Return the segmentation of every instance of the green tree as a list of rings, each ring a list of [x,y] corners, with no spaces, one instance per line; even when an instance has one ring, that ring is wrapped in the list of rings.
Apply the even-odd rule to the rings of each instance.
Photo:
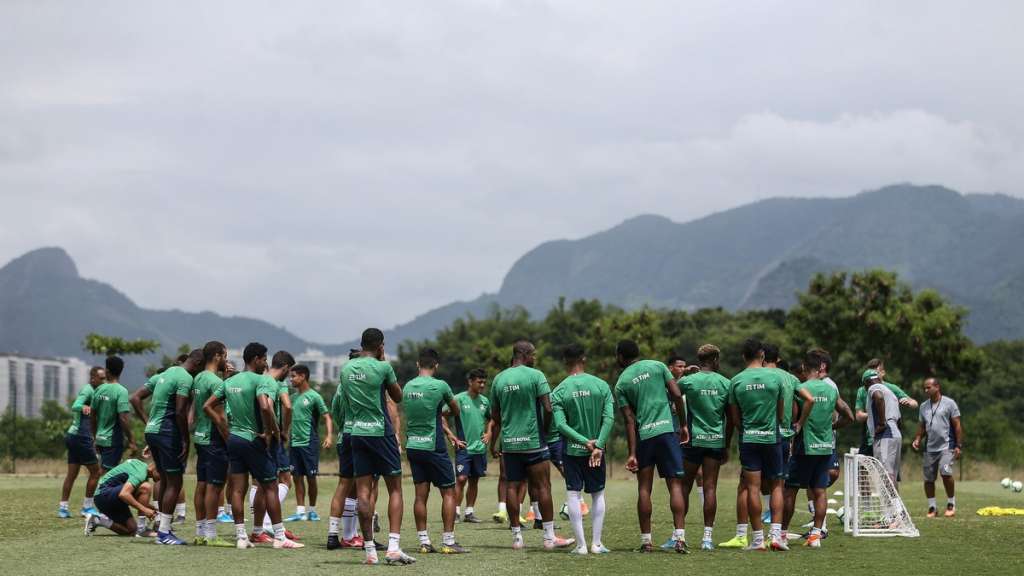
[[[118,355],[135,355],[155,352],[161,346],[158,341],[145,339],[129,340],[114,336],[106,336],[95,333],[89,333],[82,342],[83,349],[95,355],[109,356]]]

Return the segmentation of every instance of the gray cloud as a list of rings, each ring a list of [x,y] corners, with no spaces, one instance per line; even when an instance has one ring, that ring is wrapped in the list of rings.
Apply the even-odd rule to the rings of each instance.
[[[935,2],[703,4],[698,3],[492,2],[311,2],[289,9],[253,3],[6,3],[0,6],[0,70],[0,189],[9,217],[0,229],[0,261],[47,243],[67,247],[85,275],[112,282],[142,305],[264,317],[312,340],[345,340],[369,323],[388,327],[437,305],[496,289],[513,260],[545,239],[586,235],[642,212],[658,212],[682,221],[767,196],[844,195],[898,181],[940,183],[966,191],[1024,192],[1024,78],[1014,72],[1024,6],[1013,2],[971,4]]]

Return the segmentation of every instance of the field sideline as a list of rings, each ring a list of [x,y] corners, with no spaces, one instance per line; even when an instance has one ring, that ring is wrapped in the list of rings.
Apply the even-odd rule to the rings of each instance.
[[[694,570],[716,573],[752,570],[775,574],[923,574],[927,573],[1018,574],[1024,569],[1024,556],[1019,537],[1024,531],[1024,517],[987,518],[974,514],[979,507],[993,505],[1024,507],[1024,494],[1012,494],[991,481],[958,483],[959,515],[953,519],[924,519],[925,500],[918,482],[902,486],[922,538],[855,539],[842,534],[840,524],[830,515],[831,534],[819,552],[798,547],[786,554],[743,553],[724,549],[705,554],[695,549],[688,557],[665,552],[642,556],[629,550],[638,545],[634,482],[620,478],[609,482],[608,505],[604,542],[614,553],[603,557],[570,558],[565,551],[540,551],[540,531],[526,530],[527,552],[512,552],[507,528],[491,523],[456,526],[457,538],[473,552],[461,557],[416,554],[416,536],[411,512],[412,486],[407,484],[402,539],[403,547],[419,559],[415,567],[399,568],[359,566],[363,556],[359,551],[328,551],[324,548],[328,499],[318,505],[324,521],[288,524],[308,546],[302,551],[275,551],[264,545],[254,550],[158,547],[147,540],[118,538],[101,529],[91,539],[83,536],[81,519],[59,520],[55,515],[60,479],[0,476],[0,539],[4,544],[0,557],[4,575],[68,573],[91,574],[158,573],[162,575],[295,573],[328,574],[352,571],[395,570],[431,575],[473,574],[506,575],[559,574],[678,574]],[[733,536],[735,483],[726,474],[714,538],[717,544]],[[655,490],[654,543],[664,541],[672,532],[663,484]],[[496,506],[494,477],[482,482],[478,513],[489,518]],[[694,495],[688,522],[687,538],[693,549],[699,544],[701,522]],[[430,533],[436,544],[440,540],[439,499],[435,491],[430,501]],[[190,542],[194,533],[193,510],[189,501],[189,522],[175,530]],[[72,509],[78,511],[85,477],[81,477],[71,498]],[[794,523],[808,521],[801,494]],[[334,478],[322,477],[322,493],[333,493]],[[554,490],[559,507],[564,497],[563,486],[556,480]],[[231,525],[221,524],[221,536],[231,536]],[[566,522],[558,520],[563,536],[571,533]],[[189,497],[195,476],[186,476]],[[293,511],[294,499],[289,496],[286,513]]]

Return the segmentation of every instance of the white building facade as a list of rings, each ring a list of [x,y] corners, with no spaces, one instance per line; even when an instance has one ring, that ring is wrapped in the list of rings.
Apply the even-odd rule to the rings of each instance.
[[[72,358],[35,357],[16,354],[0,353],[0,412],[6,412],[13,405],[18,415],[29,417],[38,417],[45,400],[53,400],[62,406],[68,406],[88,381],[90,366],[80,359]]]

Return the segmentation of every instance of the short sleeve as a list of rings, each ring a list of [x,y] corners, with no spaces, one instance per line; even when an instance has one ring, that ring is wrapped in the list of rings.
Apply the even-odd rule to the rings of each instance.
[[[183,371],[184,373],[179,376],[176,386],[176,393],[178,396],[189,397],[192,391],[194,380],[188,373]]]
[[[443,398],[446,403],[451,401],[455,397],[450,387],[446,382],[442,382],[443,384]]]
[[[117,407],[117,412],[121,413],[130,412],[131,408],[127,391],[123,388],[118,390]]]
[[[854,411],[865,411],[866,407],[866,391],[863,386],[858,388],[855,399],[855,404]]]
[[[385,383],[388,385],[395,384],[397,381],[397,377],[393,367],[390,363],[384,362],[386,366],[385,373]]]
[[[213,396],[219,399],[224,399],[226,387],[224,382],[219,382],[215,387],[212,392]]]
[[[328,409],[326,403],[323,398],[321,394],[317,393],[316,396],[317,405],[321,413],[324,414],[328,412]]]
[[[888,384],[889,389],[894,393],[897,399],[901,400],[909,397],[898,385],[894,384]]]
[[[156,388],[156,384],[157,374],[147,379],[143,386],[148,390],[152,392]]]
[[[621,380],[617,384],[614,391],[614,398],[617,406],[621,409],[622,407],[627,405],[627,397],[625,389],[626,387]]]
[[[736,404],[736,396],[735,391],[736,385],[735,381],[730,381],[727,387],[728,388],[727,399],[727,404]]]
[[[956,418],[961,416],[957,403],[953,400],[949,398],[950,405],[949,414],[950,418]]]
[[[537,371],[537,375],[539,380],[536,384],[536,397],[540,397],[546,395],[551,394],[551,388],[546,378],[542,372]]]
[[[266,396],[273,400],[275,398],[277,390],[276,382],[269,378],[261,378],[256,390],[256,396]]]

